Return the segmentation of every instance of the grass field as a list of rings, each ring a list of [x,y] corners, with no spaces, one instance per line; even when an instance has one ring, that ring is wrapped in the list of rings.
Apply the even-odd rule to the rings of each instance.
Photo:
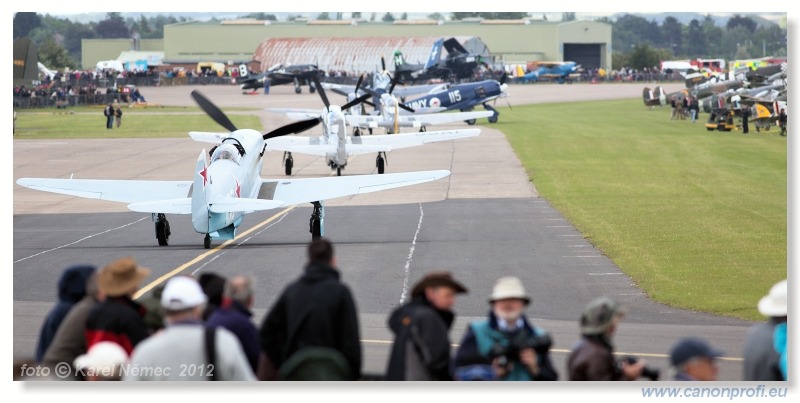
[[[775,282],[787,277],[787,141],[774,130],[766,133],[708,132],[702,125],[705,121],[669,121],[669,108],[647,110],[640,100],[549,104],[503,108],[499,123],[492,125],[505,133],[542,197],[548,200],[591,241],[626,272],[639,287],[654,299],[674,306],[754,320],[762,319],[756,308],[757,302]]]
[[[17,110],[15,138],[22,139],[106,138],[140,138],[185,137],[189,131],[209,131],[220,132],[225,130],[213,121],[198,108],[192,107],[140,108],[123,107],[122,125],[118,128],[106,129],[102,106],[98,107],[78,107],[59,110],[54,108]],[[250,110],[239,108],[226,108],[226,112],[233,123],[240,128],[252,128],[260,131],[263,127],[255,115],[243,115],[237,112]]]

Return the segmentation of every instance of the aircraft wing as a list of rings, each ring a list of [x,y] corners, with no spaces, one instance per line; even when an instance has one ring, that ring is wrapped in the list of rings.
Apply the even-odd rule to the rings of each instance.
[[[397,117],[397,126],[402,127],[417,127],[455,122],[492,116],[494,112],[488,111],[477,111],[475,112],[462,112],[435,114],[427,114],[401,115]],[[395,126],[394,119],[381,116],[353,115],[347,115],[346,118],[350,125],[362,127],[378,127],[391,128]]]
[[[391,94],[397,97],[406,97],[410,95],[414,95],[422,93],[430,93],[439,92],[443,89],[446,88],[446,84],[432,84],[428,85],[422,85],[412,86],[400,88],[395,88]]]
[[[291,108],[266,108],[265,111],[276,113],[293,114],[301,114],[309,116],[303,119],[313,118],[317,118],[323,113],[322,109],[313,109]]]
[[[325,156],[329,154],[337,153],[337,145],[322,143],[318,137],[292,136],[286,136],[272,139],[267,142],[267,149],[275,151],[285,151],[318,156]],[[355,155],[380,152],[386,152],[391,151],[392,146],[378,144],[374,145],[351,144],[347,143],[346,150],[348,155]]]
[[[148,205],[152,206],[163,207],[164,211],[159,210],[156,212],[168,212],[178,214],[191,214],[191,204],[184,205],[182,200],[190,196],[192,181],[165,181],[66,179],[34,178],[21,178],[15,183],[31,189],[92,199],[129,203],[129,208],[134,211],[143,211],[154,212],[145,209]]]
[[[227,132],[202,132],[190,131],[189,134],[192,139],[199,142],[203,142],[207,143],[218,144],[231,134]]]
[[[450,170],[437,170],[435,171],[428,171],[371,175],[292,179],[263,179],[259,195],[260,199],[280,201],[286,206],[374,192],[424,183],[450,176]]]
[[[419,146],[430,143],[478,136],[481,129],[465,129],[463,130],[454,130],[434,131],[411,133],[406,133],[387,135],[378,135],[351,137],[352,144],[347,144],[349,154],[351,147],[360,144],[361,146],[383,146],[390,147],[392,150],[397,149]]]

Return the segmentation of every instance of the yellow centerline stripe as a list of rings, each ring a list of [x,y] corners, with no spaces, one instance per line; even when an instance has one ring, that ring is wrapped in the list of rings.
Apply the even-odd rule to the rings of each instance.
[[[176,275],[209,256],[228,246],[230,244],[244,237],[266,225],[295,208],[297,206],[291,206],[285,209],[237,236],[233,239],[229,240],[206,252],[200,255],[188,262],[176,268],[143,287],[136,293],[134,294],[133,299],[137,299],[147,292],[172,277]]]

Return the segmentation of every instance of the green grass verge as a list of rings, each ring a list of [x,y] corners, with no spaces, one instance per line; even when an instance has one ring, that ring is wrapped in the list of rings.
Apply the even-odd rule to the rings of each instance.
[[[612,101],[548,104],[503,108],[499,123],[489,126],[504,131],[542,197],[548,200],[596,246],[630,276],[639,287],[655,300],[674,306],[753,320],[763,319],[756,307],[758,301],[774,283],[787,277],[787,141],[774,130],[765,133],[707,132],[702,121],[669,121],[669,108],[647,110],[638,99]]]
[[[54,139],[77,138],[148,138],[185,137],[189,131],[207,131],[220,132],[225,130],[208,117],[198,108],[171,107],[159,108],[131,108],[123,107],[122,125],[118,128],[106,129],[102,107],[79,107],[59,110],[53,108],[39,109],[17,110],[15,139]],[[257,116],[228,113],[228,117],[238,128],[251,128],[261,131],[262,126]],[[237,107],[229,110],[236,111]]]

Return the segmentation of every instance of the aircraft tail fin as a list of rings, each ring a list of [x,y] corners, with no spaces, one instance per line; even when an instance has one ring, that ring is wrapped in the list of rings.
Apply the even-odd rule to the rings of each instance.
[[[192,223],[196,232],[201,233],[208,233],[209,227],[209,209],[206,197],[205,188],[208,182],[206,151],[204,148],[197,159],[194,175],[191,198]]]
[[[424,68],[429,69],[435,66],[439,63],[444,42],[443,38],[436,40],[433,45],[427,61]]]

